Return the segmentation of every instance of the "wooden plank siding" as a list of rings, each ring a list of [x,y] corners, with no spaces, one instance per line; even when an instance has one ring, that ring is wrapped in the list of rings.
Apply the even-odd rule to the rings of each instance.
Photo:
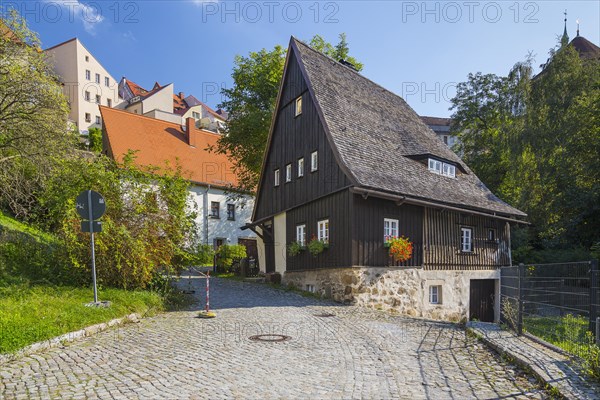
[[[422,244],[423,230],[423,207],[408,205],[398,205],[392,201],[371,197],[365,199],[358,195],[353,195],[353,221],[352,258],[353,265],[360,266],[386,267],[405,266],[422,266],[423,258]],[[389,254],[389,249],[384,247],[384,218],[398,219],[399,223],[399,236],[405,235],[413,244],[413,257],[404,263],[395,262]]]
[[[265,167],[261,179],[261,185],[254,221],[285,211],[326,195],[350,185],[350,180],[338,166],[317,112],[316,107],[308,91],[293,52],[290,58],[280,103]],[[310,172],[311,155],[312,151],[318,151],[318,171]],[[295,99],[301,95],[303,99],[302,114],[295,116]],[[304,177],[298,177],[297,161],[302,156],[305,160]],[[292,164],[292,182],[285,183],[286,164]],[[280,169],[280,186],[274,187],[274,169]]]
[[[292,271],[323,268],[352,267],[350,254],[351,232],[351,195],[349,190],[343,190],[286,212],[286,245],[296,240],[296,225],[306,224],[306,233],[307,245],[313,235],[317,236],[318,221],[329,219],[329,247],[316,257],[312,256],[307,249],[293,257],[287,255],[286,264],[286,270]]]
[[[424,229],[424,269],[461,270],[492,269],[502,266],[510,265],[509,241],[510,233],[509,223],[496,219],[462,213],[429,208],[425,208]],[[461,253],[461,227],[469,227],[473,229],[473,252]],[[497,239],[492,241],[488,240],[488,229],[495,229]]]

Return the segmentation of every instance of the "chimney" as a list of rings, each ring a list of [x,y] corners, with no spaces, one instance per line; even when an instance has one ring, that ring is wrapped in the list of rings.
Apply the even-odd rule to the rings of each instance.
[[[184,92],[179,92],[179,98],[183,100],[184,98]]]
[[[190,117],[189,116],[186,120],[186,131],[185,136],[187,140],[187,143],[192,147],[196,147],[196,136],[197,134],[195,124],[195,119]]]

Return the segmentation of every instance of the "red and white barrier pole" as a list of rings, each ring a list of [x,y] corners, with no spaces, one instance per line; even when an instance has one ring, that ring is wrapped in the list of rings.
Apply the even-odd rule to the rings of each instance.
[[[209,305],[210,281],[210,271],[207,272],[206,285],[206,307],[205,309],[206,313],[209,313]]]

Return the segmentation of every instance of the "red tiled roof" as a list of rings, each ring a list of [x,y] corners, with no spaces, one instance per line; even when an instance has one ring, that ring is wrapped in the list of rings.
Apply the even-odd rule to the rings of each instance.
[[[451,118],[435,117],[424,116],[420,116],[421,119],[425,124],[430,125],[446,126],[450,126],[452,120]]]
[[[127,79],[126,83],[127,85],[131,91],[134,97],[137,96],[143,96],[149,93],[148,91],[135,83]]]
[[[103,123],[103,130],[108,147],[107,151],[116,161],[121,162],[129,150],[137,150],[135,164],[142,166],[152,166],[164,168],[166,162],[173,168],[177,165],[181,166],[184,176],[195,183],[208,184],[221,187],[238,186],[237,176],[233,173],[233,165],[225,154],[210,153],[207,148],[216,144],[219,134],[193,128],[191,133],[195,135],[195,147],[190,146],[187,141],[187,134],[180,125],[131,113],[124,111],[100,106]]]

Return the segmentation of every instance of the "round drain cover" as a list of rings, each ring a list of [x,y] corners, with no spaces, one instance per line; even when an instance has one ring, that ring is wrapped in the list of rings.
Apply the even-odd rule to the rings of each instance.
[[[255,335],[248,338],[253,341],[274,342],[280,342],[289,340],[292,338],[289,336],[277,334],[263,334],[259,335]]]
[[[315,317],[334,317],[335,315],[336,314],[328,313],[322,313],[320,314],[314,314]]]

